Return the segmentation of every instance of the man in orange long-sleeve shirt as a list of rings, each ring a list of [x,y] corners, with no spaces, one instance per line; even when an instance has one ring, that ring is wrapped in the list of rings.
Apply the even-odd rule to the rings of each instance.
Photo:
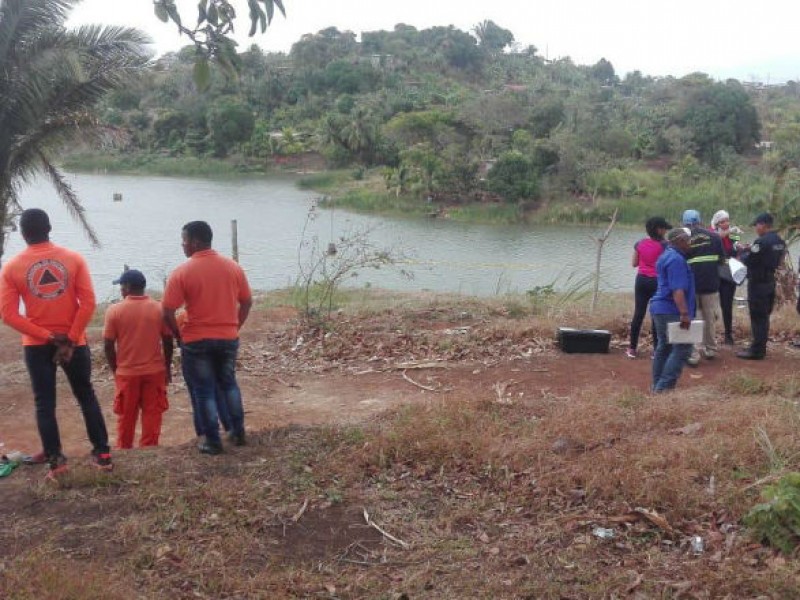
[[[105,422],[91,383],[91,357],[84,332],[97,306],[87,264],[80,254],[49,242],[51,227],[47,213],[40,209],[28,209],[23,212],[20,219],[21,233],[28,247],[5,264],[0,275],[0,316],[5,323],[23,334],[24,355],[34,394],[37,424],[46,459],[50,466],[48,477],[54,479],[67,470],[66,458],[63,454],[56,414],[56,366],[60,363],[81,408],[92,450],[93,462],[100,469],[109,471],[113,468]],[[25,307],[25,315],[20,314],[20,299]]]
[[[117,448],[132,449],[138,415],[141,410],[141,429],[140,446],[157,446],[159,441],[163,413],[168,409],[166,386],[171,377],[171,365],[173,350],[173,339],[163,320],[161,304],[145,295],[146,278],[139,270],[126,270],[114,283],[120,285],[123,301],[113,305],[106,311],[103,337],[105,354],[115,378],[116,391],[114,405],[114,411],[117,416]]]

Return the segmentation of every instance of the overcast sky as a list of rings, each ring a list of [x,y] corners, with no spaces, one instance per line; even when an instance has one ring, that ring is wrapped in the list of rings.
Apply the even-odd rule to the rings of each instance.
[[[742,0],[671,0],[664,2],[649,0],[482,0],[283,0],[288,17],[277,16],[266,34],[247,39],[249,24],[246,0],[234,0],[242,17],[239,41],[244,49],[253,41],[270,51],[287,51],[300,36],[332,26],[355,32],[390,29],[399,22],[421,28],[452,25],[466,31],[487,18],[513,32],[516,40],[524,46],[534,44],[548,59],[569,56],[578,64],[593,64],[603,57],[610,61],[620,76],[637,69],[648,75],[672,75],[679,77],[698,70],[719,78],[781,82],[789,79],[800,80],[800,0],[762,0],[753,3]],[[84,0],[74,12],[70,23],[111,23],[139,27],[151,36],[158,54],[185,46],[186,38],[179,38],[172,24],[163,24],[153,15],[152,0]],[[177,0],[186,19],[195,19],[197,0]]]

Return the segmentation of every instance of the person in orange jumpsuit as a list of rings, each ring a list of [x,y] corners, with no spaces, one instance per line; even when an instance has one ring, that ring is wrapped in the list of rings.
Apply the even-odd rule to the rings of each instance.
[[[115,376],[116,391],[113,410],[117,416],[117,448],[130,449],[133,445],[137,420],[141,411],[141,427],[140,446],[157,446],[160,437],[163,412],[168,408],[166,387],[171,378],[171,366],[173,350],[173,338],[163,322],[161,304],[145,294],[146,278],[139,270],[126,270],[114,283],[119,284],[123,300],[111,306],[106,312],[103,337],[105,353],[110,367]]]
[[[9,260],[0,272],[0,315],[5,324],[22,333],[25,361],[33,389],[36,411],[36,420],[43,448],[43,459],[50,467],[47,477],[54,480],[67,471],[67,460],[63,453],[56,413],[56,370],[60,365],[80,406],[92,448],[93,464],[100,469],[110,471],[113,467],[105,421],[91,382],[91,358],[85,331],[96,307],[96,303],[89,270],[84,258],[76,252],[50,242],[51,225],[46,211],[34,208],[23,211],[19,223],[27,248]],[[20,314],[20,301],[24,304],[25,314]]]

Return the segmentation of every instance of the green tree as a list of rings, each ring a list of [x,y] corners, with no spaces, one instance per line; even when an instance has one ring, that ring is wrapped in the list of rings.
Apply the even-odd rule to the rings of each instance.
[[[690,81],[691,87],[682,111],[678,116],[678,124],[690,130],[698,158],[713,164],[719,161],[723,147],[730,147],[740,154],[750,150],[760,137],[760,121],[750,98],[740,83],[734,79],[723,83]]]
[[[216,156],[223,157],[227,155],[236,144],[249,141],[252,135],[255,124],[255,118],[251,109],[244,103],[233,97],[222,97],[210,109],[207,118],[211,142]]]
[[[538,178],[530,160],[520,152],[510,151],[501,155],[487,174],[487,186],[490,191],[503,197],[506,201],[515,202],[519,200],[536,198],[538,194]]]
[[[166,147],[177,138],[183,140],[190,125],[190,120],[189,115],[182,111],[170,110],[157,116],[153,123],[154,144],[158,147]]]
[[[81,224],[94,244],[97,238],[90,226],[77,196],[54,163],[59,151],[67,144],[85,141],[91,136],[102,141],[114,132],[100,125],[92,110],[108,92],[119,89],[147,63],[146,37],[136,30],[117,27],[86,26],[73,30],[65,30],[64,23],[70,11],[80,0],[3,0],[0,4],[0,225],[0,258],[4,247],[5,230],[14,214],[21,209],[18,194],[19,186],[41,172],[48,177],[69,211]]]
[[[429,194],[433,192],[436,188],[436,177],[442,172],[444,165],[439,153],[428,143],[421,143],[401,152],[401,164],[407,167],[422,180],[424,187],[424,191]]]
[[[346,58],[355,53],[357,47],[356,36],[352,31],[341,32],[335,27],[330,27],[313,34],[303,35],[300,40],[291,46],[290,56],[297,66],[302,69],[323,70],[329,63]]]
[[[487,50],[490,54],[495,55],[502,53],[505,48],[511,45],[514,41],[514,36],[512,32],[499,26],[490,20],[485,20],[474,27],[473,31],[478,38],[481,47]]]
[[[590,68],[590,73],[592,77],[604,85],[612,85],[618,81],[612,63],[602,57],[597,63]]]
[[[565,110],[563,102],[559,98],[547,97],[535,105],[531,113],[528,126],[536,137],[545,137],[549,136],[550,132],[565,120]]]

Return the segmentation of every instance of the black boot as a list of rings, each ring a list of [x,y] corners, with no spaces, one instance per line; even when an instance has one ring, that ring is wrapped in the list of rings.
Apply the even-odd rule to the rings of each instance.
[[[223,448],[221,443],[213,443],[206,440],[199,444],[198,447],[199,452],[203,454],[214,455],[218,455],[223,452]]]

